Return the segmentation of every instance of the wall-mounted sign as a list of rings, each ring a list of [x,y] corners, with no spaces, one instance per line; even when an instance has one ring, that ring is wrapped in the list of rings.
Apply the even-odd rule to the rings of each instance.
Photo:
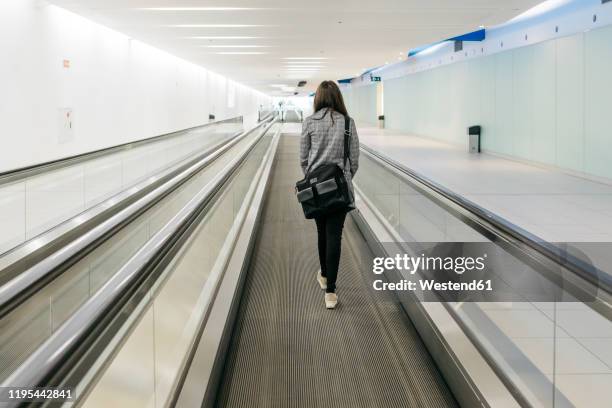
[[[381,77],[379,76],[370,76],[371,83],[372,82],[381,82]]]

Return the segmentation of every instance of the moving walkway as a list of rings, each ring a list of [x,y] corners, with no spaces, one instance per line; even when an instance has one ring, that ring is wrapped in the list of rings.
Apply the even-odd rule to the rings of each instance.
[[[359,208],[347,220],[339,282],[340,305],[333,312],[324,309],[323,294],[314,278],[317,267],[315,227],[305,220],[293,195],[294,181],[301,177],[297,156],[299,136],[285,133],[276,118],[269,117],[256,127],[177,165],[173,172],[144,192],[135,187],[121,208],[108,201],[104,217],[73,221],[63,234],[55,234],[43,256],[22,246],[4,256],[0,301],[2,361],[0,375],[3,387],[51,386],[72,388],[77,406],[367,406],[572,406],[572,401],[557,390],[556,385],[512,344],[501,347],[504,332],[493,326],[477,302],[461,304],[442,298],[437,301],[372,290],[372,258],[410,250],[409,242],[479,240],[496,242],[505,250],[541,266],[542,275],[554,280],[553,259],[495,223],[429,182],[363,146],[361,168],[356,181]],[[593,297],[587,309],[608,320],[608,293],[600,290]],[[575,296],[593,283],[567,268],[562,268]],[[437,227],[442,235],[430,236]]]

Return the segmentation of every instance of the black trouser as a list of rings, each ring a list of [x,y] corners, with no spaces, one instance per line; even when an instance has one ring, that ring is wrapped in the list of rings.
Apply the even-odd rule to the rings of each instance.
[[[336,288],[336,282],[339,265],[341,250],[341,241],[344,222],[347,214],[345,210],[315,218],[318,235],[318,250],[322,276],[327,278],[327,293],[334,293]]]

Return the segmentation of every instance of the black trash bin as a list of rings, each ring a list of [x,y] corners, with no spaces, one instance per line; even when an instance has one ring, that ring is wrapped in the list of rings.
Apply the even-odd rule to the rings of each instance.
[[[481,153],[481,125],[476,126],[472,126],[468,128],[469,144],[469,153]]]

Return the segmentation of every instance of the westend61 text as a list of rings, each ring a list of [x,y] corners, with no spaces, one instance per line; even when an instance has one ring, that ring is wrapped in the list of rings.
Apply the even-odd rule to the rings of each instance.
[[[446,282],[439,282],[432,280],[426,280],[422,279],[417,282],[406,280],[402,280],[398,282],[385,282],[381,280],[375,280],[373,283],[373,288],[378,291],[383,291],[387,290],[396,291],[414,291],[418,289],[425,291],[475,291],[480,292],[493,290],[491,280],[474,280],[470,282],[454,282],[450,281]]]

